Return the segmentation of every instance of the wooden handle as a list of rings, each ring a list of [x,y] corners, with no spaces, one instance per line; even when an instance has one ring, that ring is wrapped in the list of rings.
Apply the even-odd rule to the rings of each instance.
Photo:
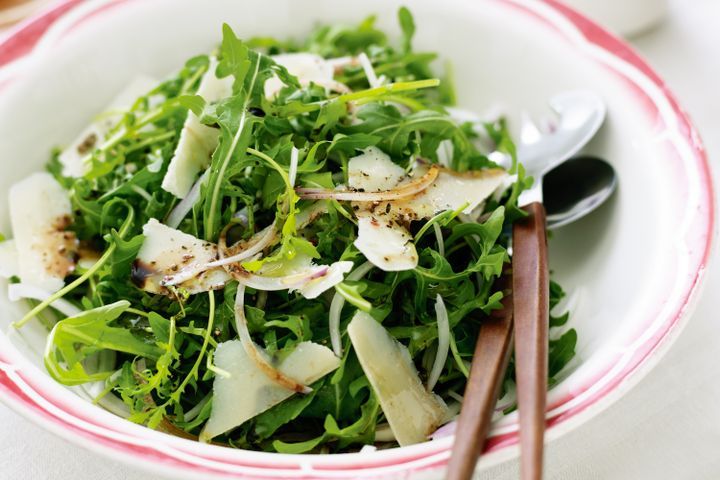
[[[482,321],[474,353],[469,379],[466,386],[463,404],[458,422],[455,439],[446,477],[449,480],[466,480],[471,478],[485,442],[490,426],[492,417],[509,359],[512,341],[513,321],[513,305],[512,296],[509,290],[512,283],[511,274],[505,274],[499,280],[499,288],[507,293],[503,300],[503,308],[493,312],[489,318]]]
[[[512,259],[515,333],[515,364],[519,412],[521,460],[520,479],[525,480],[540,480],[542,476],[548,365],[549,277],[547,254],[547,244],[544,207],[536,202],[524,207],[529,216],[515,223],[513,229],[513,255]]]

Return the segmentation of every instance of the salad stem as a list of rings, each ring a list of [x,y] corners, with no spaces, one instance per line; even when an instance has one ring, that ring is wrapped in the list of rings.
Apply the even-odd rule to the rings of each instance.
[[[210,342],[211,333],[214,325],[215,309],[215,304],[214,291],[210,290],[208,293],[209,297],[209,306],[208,323],[202,345],[198,357],[190,371],[180,385],[171,396],[174,401],[179,402],[180,400],[180,396],[193,376],[197,376],[198,370],[207,350],[207,348]]]
[[[325,105],[332,102],[345,103],[367,99],[376,99],[383,98],[394,93],[406,91],[413,91],[428,88],[436,87],[441,83],[438,78],[404,82],[398,82],[358,91],[343,94],[333,98],[317,102],[299,105],[292,103],[279,108],[279,113],[286,116],[303,114],[313,112],[319,110]]]
[[[279,173],[285,185],[288,190],[292,190],[293,188],[289,178],[288,174],[283,167],[278,164],[275,160],[266,154],[262,152],[251,147],[246,148],[247,153],[257,157],[265,161],[274,169]]]

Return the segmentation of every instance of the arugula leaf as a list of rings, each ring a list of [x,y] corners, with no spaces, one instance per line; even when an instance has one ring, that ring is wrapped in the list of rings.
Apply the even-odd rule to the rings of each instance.
[[[408,9],[403,6],[398,11],[398,18],[403,34],[402,50],[406,53],[410,52],[412,49],[412,38],[415,32],[415,24],[412,15]]]
[[[294,186],[331,189],[348,182],[348,162],[362,150],[372,145],[388,153],[395,163],[406,169],[418,156],[431,163],[439,162],[438,148],[452,144],[448,167],[460,172],[497,166],[476,146],[477,136],[471,125],[454,123],[444,107],[455,99],[449,66],[441,84],[433,70],[437,53],[412,51],[416,25],[408,9],[402,7],[397,14],[401,36],[393,43],[370,17],[355,25],[320,26],[305,40],[252,39],[243,43],[227,24],[223,28],[215,75],[233,80],[229,97],[207,102],[197,91],[211,61],[208,55],[196,56],[121,113],[111,131],[86,157],[89,173],[83,178],[66,178],[56,150],[46,168],[69,193],[73,214],[71,229],[84,249],[100,259],[89,267],[84,263],[68,276],[66,286],[33,309],[16,327],[43,313],[53,300],[61,297],[84,309],[85,320],[43,318],[54,329],[48,341],[46,359],[49,371],[67,385],[105,379],[105,395],[116,395],[128,406],[131,420],[155,428],[197,435],[211,414],[214,377],[228,374],[213,364],[214,347],[235,337],[235,301],[237,282],[230,281],[217,293],[192,295],[180,285],[159,296],[142,290],[131,281],[131,267],[143,242],[142,227],[150,218],[164,220],[179,201],[161,186],[190,110],[204,125],[218,130],[218,142],[196,202],[178,229],[215,243],[222,229],[228,226],[228,243],[247,240],[272,223],[279,233],[260,258],[237,266],[253,273],[266,266],[277,275],[311,259],[320,265],[347,259],[359,266],[366,260],[353,244],[357,237],[357,221],[349,204],[335,200],[301,201]],[[487,199],[479,224],[464,222],[459,210],[440,212],[427,221],[406,220],[420,256],[416,270],[391,273],[374,268],[359,280],[344,280],[315,300],[290,292],[246,290],[245,313],[251,338],[277,362],[302,341],[329,343],[328,309],[334,293],[348,301],[338,320],[344,351],[339,369],[314,384],[311,394],[293,396],[216,440],[238,448],[285,452],[341,452],[374,442],[377,423],[385,421],[377,399],[344,331],[357,308],[366,311],[407,347],[419,371],[430,371],[439,343],[434,299],[441,294],[448,310],[452,358],[447,360],[433,391],[446,400],[463,390],[480,325],[505,297],[496,281],[509,259],[507,249],[511,224],[525,213],[516,206],[520,193],[532,184],[518,161],[506,121],[485,125],[492,147],[511,156],[518,181],[500,198]],[[372,88],[359,62],[333,62],[335,88],[296,78],[269,55],[304,51],[335,59],[366,54],[382,83]],[[570,314],[555,312],[564,292],[554,281],[550,286],[551,328],[563,327],[550,343],[550,385],[556,383],[575,354],[577,336],[574,330],[565,331]],[[264,95],[267,81],[282,83],[272,96]],[[436,235],[426,235],[433,229],[445,239],[443,256]],[[513,381],[512,361],[505,382]]]
[[[161,353],[159,348],[138,338],[125,328],[109,326],[115,320],[131,306],[128,301],[119,301],[112,304],[84,311],[77,315],[60,321],[53,328],[48,337],[44,360],[47,370],[55,380],[66,385],[77,385],[92,381],[103,380],[111,375],[114,371],[105,371],[88,373],[81,362],[90,355],[102,350],[114,350],[157,360]]]
[[[549,348],[549,360],[548,371],[550,379],[556,377],[575,355],[575,348],[577,344],[577,333],[574,329],[570,329],[557,339],[550,341]]]
[[[313,391],[306,395],[296,395],[284,401],[275,407],[257,416],[254,420],[254,432],[260,441],[272,436],[279,428],[298,417],[314,399],[319,389],[322,385],[322,381],[312,385]]]

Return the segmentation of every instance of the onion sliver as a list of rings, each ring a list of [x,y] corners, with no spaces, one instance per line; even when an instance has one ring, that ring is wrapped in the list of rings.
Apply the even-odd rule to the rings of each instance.
[[[432,391],[436,384],[442,372],[444,366],[447,359],[450,345],[450,330],[448,314],[441,296],[438,294],[436,298],[435,311],[436,311],[438,331],[438,347],[434,363],[428,378],[426,387],[428,391]]]
[[[202,272],[214,268],[221,267],[248,259],[261,252],[275,240],[276,236],[275,222],[259,232],[249,239],[246,243],[246,248],[234,255],[227,257],[223,256],[226,250],[225,243],[225,235],[221,234],[219,247],[218,251],[221,256],[219,260],[197,265],[191,265],[182,269],[176,274],[166,276],[162,282],[163,286],[169,286],[181,284],[186,281],[196,276]]]
[[[286,389],[305,394],[310,393],[312,389],[287,376],[271,365],[266,356],[253,341],[249,332],[246,318],[244,312],[244,304],[245,286],[241,284],[238,287],[235,302],[234,311],[236,323],[236,328],[245,351],[250,358],[254,361],[258,368],[270,378],[274,382]]]
[[[206,264],[207,269],[239,262],[247,259],[261,252],[271,244],[275,239],[277,232],[275,226],[275,221],[272,224],[259,232],[249,239],[246,243],[246,248],[238,253],[228,257],[224,257],[216,261]],[[225,236],[221,236],[220,252],[224,255],[226,251],[224,247],[225,241]]]
[[[209,176],[210,171],[209,167],[193,185],[187,195],[173,209],[166,219],[165,224],[170,227],[176,229],[191,210],[199,198],[202,185],[206,182]]]
[[[332,199],[340,201],[349,201],[366,202],[385,201],[401,199],[415,195],[421,192],[430,186],[436,179],[439,173],[440,169],[437,165],[432,165],[426,173],[418,179],[406,184],[391,190],[376,192],[366,192],[347,190],[315,189],[307,188],[295,189],[299,196],[304,199]]]
[[[242,285],[261,291],[273,291],[288,290],[292,292],[297,290],[307,299],[316,298],[325,291],[343,281],[343,275],[352,269],[352,261],[339,261],[329,265],[314,265],[308,262],[307,268],[299,272],[283,276],[269,276],[253,274],[234,266],[224,266],[227,272]]]
[[[381,83],[378,78],[370,60],[365,52],[362,52],[358,57],[359,62],[362,67],[367,78],[369,84],[371,88],[375,88],[381,85]]]
[[[436,221],[433,225],[434,231],[438,245],[438,252],[442,258],[445,254],[444,240],[440,226]]]
[[[296,179],[298,166],[299,154],[299,150],[293,146],[291,150],[291,154],[289,172],[288,176],[289,178],[290,185],[294,187]]]
[[[340,318],[343,307],[345,303],[345,299],[340,293],[336,292],[332,300],[329,312],[329,328],[331,343],[333,351],[337,357],[342,358],[343,353],[340,328]],[[346,280],[355,281],[362,279],[375,265],[368,261],[360,265],[346,277]]]
[[[49,298],[53,293],[47,291],[41,288],[28,284],[19,283],[8,285],[8,298],[12,301],[17,301],[23,298],[38,300],[43,301]],[[82,311],[74,305],[63,298],[58,298],[49,305],[70,318],[71,317],[79,314]]]
[[[241,272],[232,272],[235,279],[242,284],[246,286],[257,290],[268,291],[293,290],[300,288],[305,283],[313,279],[319,278],[327,274],[329,267],[325,265],[314,266],[303,272],[280,277],[264,276]]]

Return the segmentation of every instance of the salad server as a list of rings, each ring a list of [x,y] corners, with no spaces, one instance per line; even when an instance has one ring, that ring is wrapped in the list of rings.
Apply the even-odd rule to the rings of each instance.
[[[604,120],[606,111],[604,104],[595,93],[584,91],[572,91],[555,96],[549,102],[551,107],[559,116],[559,121],[552,134],[544,135],[528,118],[524,119],[518,156],[520,161],[535,179],[533,187],[521,195],[520,203],[529,215],[514,225],[512,237],[513,243],[512,272],[506,272],[500,280],[503,290],[511,289],[511,294],[504,297],[503,308],[480,327],[475,354],[463,403],[474,407],[461,409],[452,455],[448,468],[447,479],[466,479],[471,477],[489,429],[493,410],[509,358],[514,335],[520,432],[521,464],[521,479],[542,479],[543,443],[545,424],[548,325],[549,306],[546,219],[543,203],[543,176],[576,153],[594,136]]]

